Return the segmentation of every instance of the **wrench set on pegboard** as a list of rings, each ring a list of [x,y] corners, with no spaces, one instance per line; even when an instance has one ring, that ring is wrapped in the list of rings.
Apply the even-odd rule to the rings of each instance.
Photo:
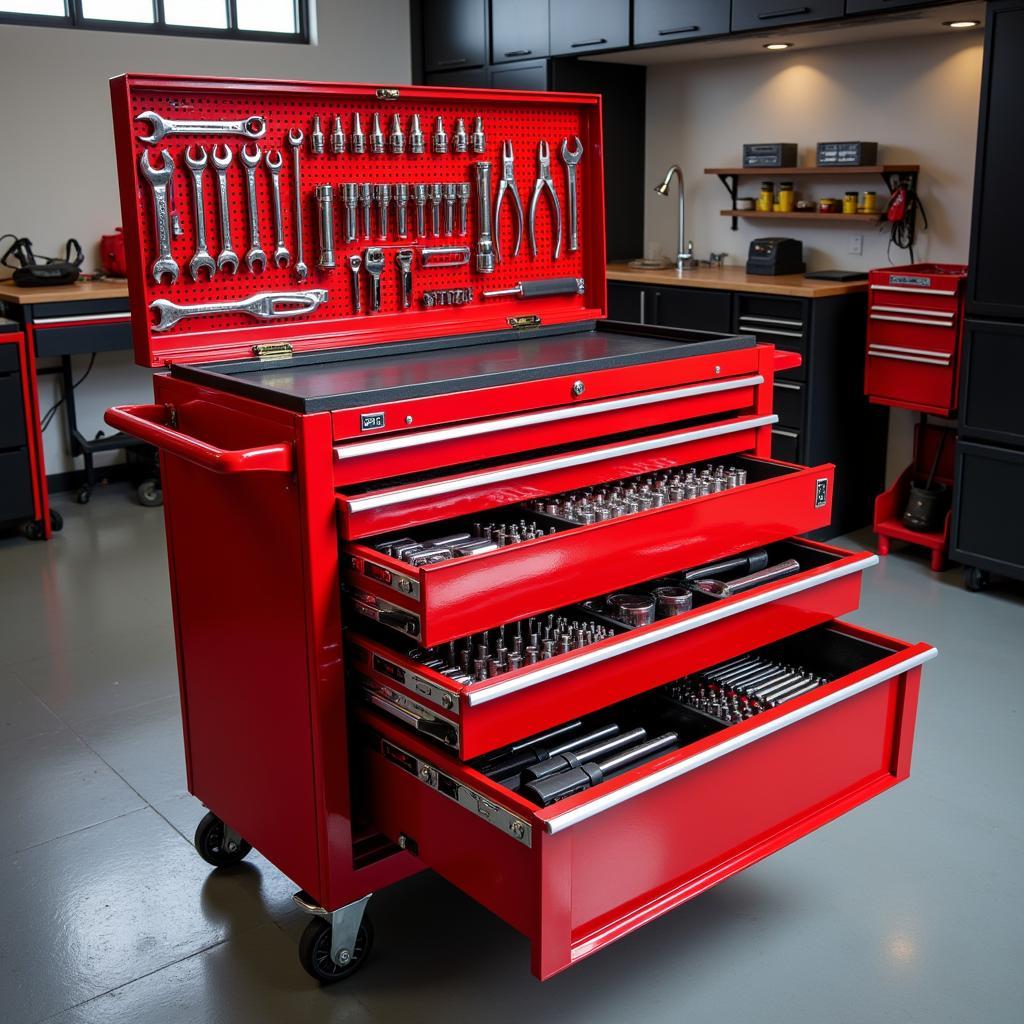
[[[214,329],[281,322],[299,323],[414,312],[441,319],[465,308],[550,298],[578,310],[585,303],[587,270],[583,247],[589,240],[603,249],[602,215],[587,208],[587,152],[594,154],[600,131],[591,107],[525,108],[521,105],[445,89],[427,98],[403,98],[400,89],[365,89],[363,94],[317,94],[312,87],[250,97],[232,93],[203,96],[136,92],[132,109],[139,231],[152,332]]]

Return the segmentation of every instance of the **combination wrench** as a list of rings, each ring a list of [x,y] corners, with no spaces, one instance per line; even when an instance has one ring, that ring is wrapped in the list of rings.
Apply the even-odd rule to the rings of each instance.
[[[219,221],[221,240],[221,250],[217,258],[216,265],[219,270],[229,269],[233,275],[238,271],[239,257],[232,247],[229,198],[228,193],[227,170],[234,158],[230,147],[224,144],[224,155],[219,154],[217,144],[212,147],[210,159],[217,177]]]
[[[304,136],[301,129],[290,128],[287,137],[287,141],[292,150],[293,170],[294,205],[294,215],[296,242],[296,258],[295,269],[297,280],[302,281],[306,279],[308,272],[308,268],[304,260],[303,207],[301,190],[300,157]]]
[[[166,119],[156,112],[147,110],[136,116],[135,121],[148,121],[151,126],[151,135],[141,136],[139,141],[150,144],[156,143],[168,135],[180,134],[197,135],[239,135],[251,139],[257,139],[263,137],[268,129],[266,119],[258,115],[253,115],[240,120],[209,121],[203,120],[176,120]]]
[[[563,139],[560,152],[561,157],[566,169],[568,201],[569,239],[568,247],[569,251],[574,252],[578,250],[577,179],[577,166],[583,157],[583,147],[579,138],[574,136],[574,150],[568,150],[568,138]]]
[[[313,289],[304,291],[256,293],[244,299],[184,305],[161,299],[156,300],[150,304],[150,309],[158,318],[152,329],[156,331],[165,331],[184,318],[243,313],[257,319],[272,320],[310,314],[327,301],[329,292],[323,289]]]
[[[173,175],[174,166],[172,158],[166,150],[161,151],[163,165],[160,169],[151,166],[147,152],[140,154],[140,171],[151,187],[153,198],[154,217],[158,254],[152,268],[152,274],[157,284],[161,283],[164,276],[169,274],[171,284],[175,283],[179,274],[179,268],[171,253],[171,235],[168,187]]]
[[[270,175],[272,192],[272,202],[275,236],[275,248],[272,255],[274,266],[278,268],[285,268],[291,265],[291,255],[284,242],[283,222],[281,204],[280,174],[283,163],[283,157],[279,149],[267,152],[265,159],[265,165]]]
[[[189,264],[189,271],[194,282],[199,280],[201,270],[207,270],[211,279],[218,268],[207,247],[205,198],[204,189],[204,174],[209,159],[204,146],[198,146],[199,157],[192,156],[193,148],[190,144],[185,150],[184,161],[191,175],[195,210],[196,240],[196,250]]]
[[[255,147],[255,154],[250,154],[247,143],[240,151],[240,158],[245,168],[247,185],[250,245],[245,257],[250,273],[255,272],[254,267],[259,263],[261,272],[266,269],[267,259],[260,242],[258,201],[255,172],[262,158],[262,152],[258,146]]]

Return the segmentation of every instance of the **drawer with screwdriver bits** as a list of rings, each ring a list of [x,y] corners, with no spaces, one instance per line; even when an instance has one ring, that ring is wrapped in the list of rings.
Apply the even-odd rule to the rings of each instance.
[[[642,579],[687,568],[718,555],[731,555],[750,547],[775,542],[828,524],[832,467],[799,467],[737,454],[725,460],[660,470],[547,496],[342,544],[343,585],[393,606],[416,622],[416,639],[429,646],[499,622],[513,610],[521,617],[592,596],[596,578],[613,587],[625,587]]]
[[[516,728],[536,730],[681,677],[857,609],[862,571],[877,562],[877,556],[795,539],[755,548],[526,617],[511,613],[442,643],[423,644],[421,616],[389,599],[351,588],[346,603],[346,664],[359,674],[365,699],[467,758],[514,739]],[[506,610],[516,608],[516,587],[505,582]],[[418,719],[410,715],[410,701],[420,707]]]

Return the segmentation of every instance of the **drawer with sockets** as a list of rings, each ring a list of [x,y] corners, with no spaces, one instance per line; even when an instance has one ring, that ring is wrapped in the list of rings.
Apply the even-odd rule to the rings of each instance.
[[[346,665],[365,699],[467,759],[574,715],[584,714],[690,672],[855,610],[859,603],[861,572],[878,561],[873,553],[856,553],[807,540],[788,540],[525,618],[493,620],[489,628],[427,649],[400,635],[400,622],[393,627],[364,619],[346,632]]]
[[[546,978],[904,779],[909,772],[921,664],[937,652],[927,644],[909,644],[842,623],[830,623],[792,636],[755,653],[762,661],[806,678],[785,697],[759,698],[738,684],[729,689],[705,677],[685,678],[645,676],[641,694],[588,713],[569,710],[545,724],[522,721],[506,747],[468,764],[394,724],[390,717],[371,709],[362,710],[366,809],[378,830],[531,939],[534,974]],[[719,651],[706,664],[721,663],[729,652]]]
[[[619,587],[820,528],[830,522],[833,467],[829,465],[808,468],[742,455],[721,462],[661,471],[534,500],[342,545],[343,582],[359,613],[383,622],[427,647],[515,618],[521,618],[593,595],[595,579],[608,588]]]

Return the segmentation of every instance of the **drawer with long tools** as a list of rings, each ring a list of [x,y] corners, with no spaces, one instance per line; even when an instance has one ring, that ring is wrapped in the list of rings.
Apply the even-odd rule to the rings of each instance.
[[[660,424],[657,429],[634,430],[606,437],[585,447],[563,445],[536,451],[518,459],[494,458],[459,467],[456,473],[445,469],[342,488],[338,494],[339,530],[344,540],[356,540],[544,497],[560,492],[754,450],[760,430],[771,426],[778,418],[769,414],[719,418],[703,423]]]
[[[505,747],[467,765],[394,724],[389,717],[364,708],[367,811],[378,830],[531,939],[533,972],[543,980],[905,779],[909,772],[921,664],[937,652],[927,644],[910,644],[843,623],[830,623],[788,638],[751,656],[777,672],[775,687],[742,683],[742,663],[709,665],[710,671],[679,679],[591,715],[559,718],[549,726],[528,731]]]
[[[641,475],[343,545],[344,584],[363,613],[383,619],[425,646],[433,646],[514,618],[522,618],[593,595],[595,579],[608,588],[616,588],[826,526],[830,520],[833,466],[807,468],[748,456],[731,456],[726,460]]]
[[[492,622],[492,628],[429,649],[401,639],[399,622],[389,622],[385,611],[351,604],[345,656],[353,689],[363,699],[422,735],[468,759],[526,735],[605,706],[691,672],[855,610],[859,603],[862,570],[878,562],[876,554],[856,553],[806,540],[789,540],[523,619]]]

